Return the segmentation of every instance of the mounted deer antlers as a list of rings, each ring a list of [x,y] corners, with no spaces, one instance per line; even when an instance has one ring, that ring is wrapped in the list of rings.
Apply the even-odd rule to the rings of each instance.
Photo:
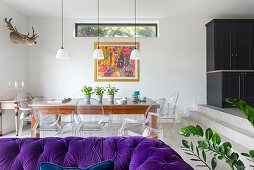
[[[8,22],[7,18],[5,18],[5,19],[6,24],[7,22],[7,27],[8,27],[10,31],[11,29],[10,38],[11,40],[16,43],[19,43],[27,45],[34,45],[38,42],[35,41],[38,36],[39,35],[35,34],[34,28],[32,27],[33,34],[30,38],[29,35],[29,31],[27,35],[22,34],[18,32],[17,28],[12,26],[11,22],[13,18],[10,18]]]

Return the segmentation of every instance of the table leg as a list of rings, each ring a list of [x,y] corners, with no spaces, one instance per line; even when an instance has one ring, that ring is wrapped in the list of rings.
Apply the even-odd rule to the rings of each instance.
[[[15,115],[15,126],[16,132],[16,136],[18,136],[18,122],[19,124],[18,119],[18,110],[19,110],[16,102],[14,107]]]
[[[160,128],[158,127],[157,116],[151,115],[151,127],[155,129],[156,129]],[[155,107],[150,109],[152,110],[151,111],[155,113],[157,113],[157,108]],[[158,136],[154,136],[156,137],[153,137],[153,139],[158,139]]]
[[[2,133],[2,110],[0,108],[0,136],[4,135]]]
[[[38,132],[38,130],[36,134],[34,133],[33,128],[36,122],[35,118],[33,115],[31,118],[31,137],[38,137],[39,139],[40,135]],[[32,108],[31,110],[31,115],[35,114],[34,113],[34,111]],[[38,126],[37,128],[39,128]]]

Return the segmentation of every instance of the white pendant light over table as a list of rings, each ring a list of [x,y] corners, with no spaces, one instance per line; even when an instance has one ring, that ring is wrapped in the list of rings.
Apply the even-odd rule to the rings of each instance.
[[[100,16],[99,13],[100,15],[99,11],[100,5],[99,7],[100,3],[99,5],[99,0],[98,1],[98,25],[97,29],[98,33],[97,32],[98,36],[98,45],[97,49],[94,50],[93,54],[93,58],[96,59],[104,59],[104,55],[102,51],[99,47],[99,40],[100,36],[99,25],[100,20],[99,19]]]
[[[137,48],[137,43],[136,39],[137,35],[137,27],[136,29],[137,25],[136,21],[137,19],[137,4],[136,0],[135,1],[135,48],[131,53],[130,59],[135,60],[139,60],[140,58],[140,52]]]
[[[58,50],[56,55],[56,59],[70,59],[70,57],[69,57],[67,52],[65,48],[64,50],[64,31],[63,29],[64,25],[64,21],[63,17],[64,17],[63,15],[64,11],[63,13],[64,7],[63,0],[61,0],[62,4],[61,3],[62,7],[62,47]]]

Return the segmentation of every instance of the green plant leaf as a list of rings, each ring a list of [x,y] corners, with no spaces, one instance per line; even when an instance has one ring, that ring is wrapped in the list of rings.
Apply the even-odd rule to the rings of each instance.
[[[237,169],[242,170],[246,169],[245,168],[245,167],[242,161],[240,160],[236,161],[235,163],[237,167]]]
[[[250,150],[249,153],[250,156],[253,157],[254,157],[254,150]]]
[[[217,157],[219,158],[217,159],[221,160],[224,159],[224,156],[222,155]]]
[[[204,149],[209,147],[209,143],[206,141],[198,141],[198,147]]]
[[[221,142],[221,138],[216,132],[214,135],[213,133],[212,140],[213,142],[219,145]]]
[[[208,141],[212,138],[213,134],[213,131],[209,128],[208,128],[205,133],[206,135],[206,140],[208,140]]]
[[[237,153],[233,152],[231,155],[231,159],[236,160],[234,161],[238,160],[239,156]]]
[[[227,157],[231,158],[231,148],[230,147],[226,147],[225,150]]]
[[[213,145],[214,149],[218,152],[220,152],[220,149],[218,144],[217,143],[213,143]]]
[[[217,165],[217,161],[215,157],[213,157],[211,161],[212,169],[215,169]]]
[[[189,159],[192,161],[200,161],[202,160],[196,159]]]
[[[235,160],[230,160],[232,159],[226,161],[229,165],[233,165],[234,161]]]
[[[206,163],[206,154],[204,150],[202,150],[203,161],[204,160]]]
[[[252,157],[248,154],[246,153],[242,153],[240,154],[246,157]]]
[[[225,142],[222,144],[224,147],[225,148],[229,147],[232,148],[232,146],[230,142]]]
[[[187,143],[189,142],[183,139],[182,142],[183,146],[187,148],[190,148],[190,145]]]
[[[193,143],[191,142],[190,146],[192,151],[194,150]]]
[[[220,149],[220,153],[224,155],[225,153],[225,149],[224,145],[221,145],[219,151]]]
[[[196,147],[196,151],[199,157],[199,150],[197,146]]]
[[[197,124],[196,128],[195,132],[196,130],[196,135],[201,136],[199,137],[203,137],[204,133],[202,128],[198,125]]]

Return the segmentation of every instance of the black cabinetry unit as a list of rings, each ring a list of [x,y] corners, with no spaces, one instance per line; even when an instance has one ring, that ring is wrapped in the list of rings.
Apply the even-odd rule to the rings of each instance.
[[[228,20],[220,19],[218,20],[213,20],[206,25],[207,29],[207,71],[219,70],[228,69],[226,70],[249,69],[254,69],[254,63],[253,59],[254,53],[254,20]]]
[[[215,19],[206,24],[207,32],[207,104],[219,107],[234,107],[225,101],[226,98],[238,98],[244,100],[253,107],[254,105],[254,19]]]
[[[254,106],[254,72],[225,72],[217,71],[219,72],[214,72],[207,74],[207,101],[209,105],[212,105],[218,107],[232,107],[232,105],[226,102],[226,98],[235,98],[245,100],[249,105]]]

